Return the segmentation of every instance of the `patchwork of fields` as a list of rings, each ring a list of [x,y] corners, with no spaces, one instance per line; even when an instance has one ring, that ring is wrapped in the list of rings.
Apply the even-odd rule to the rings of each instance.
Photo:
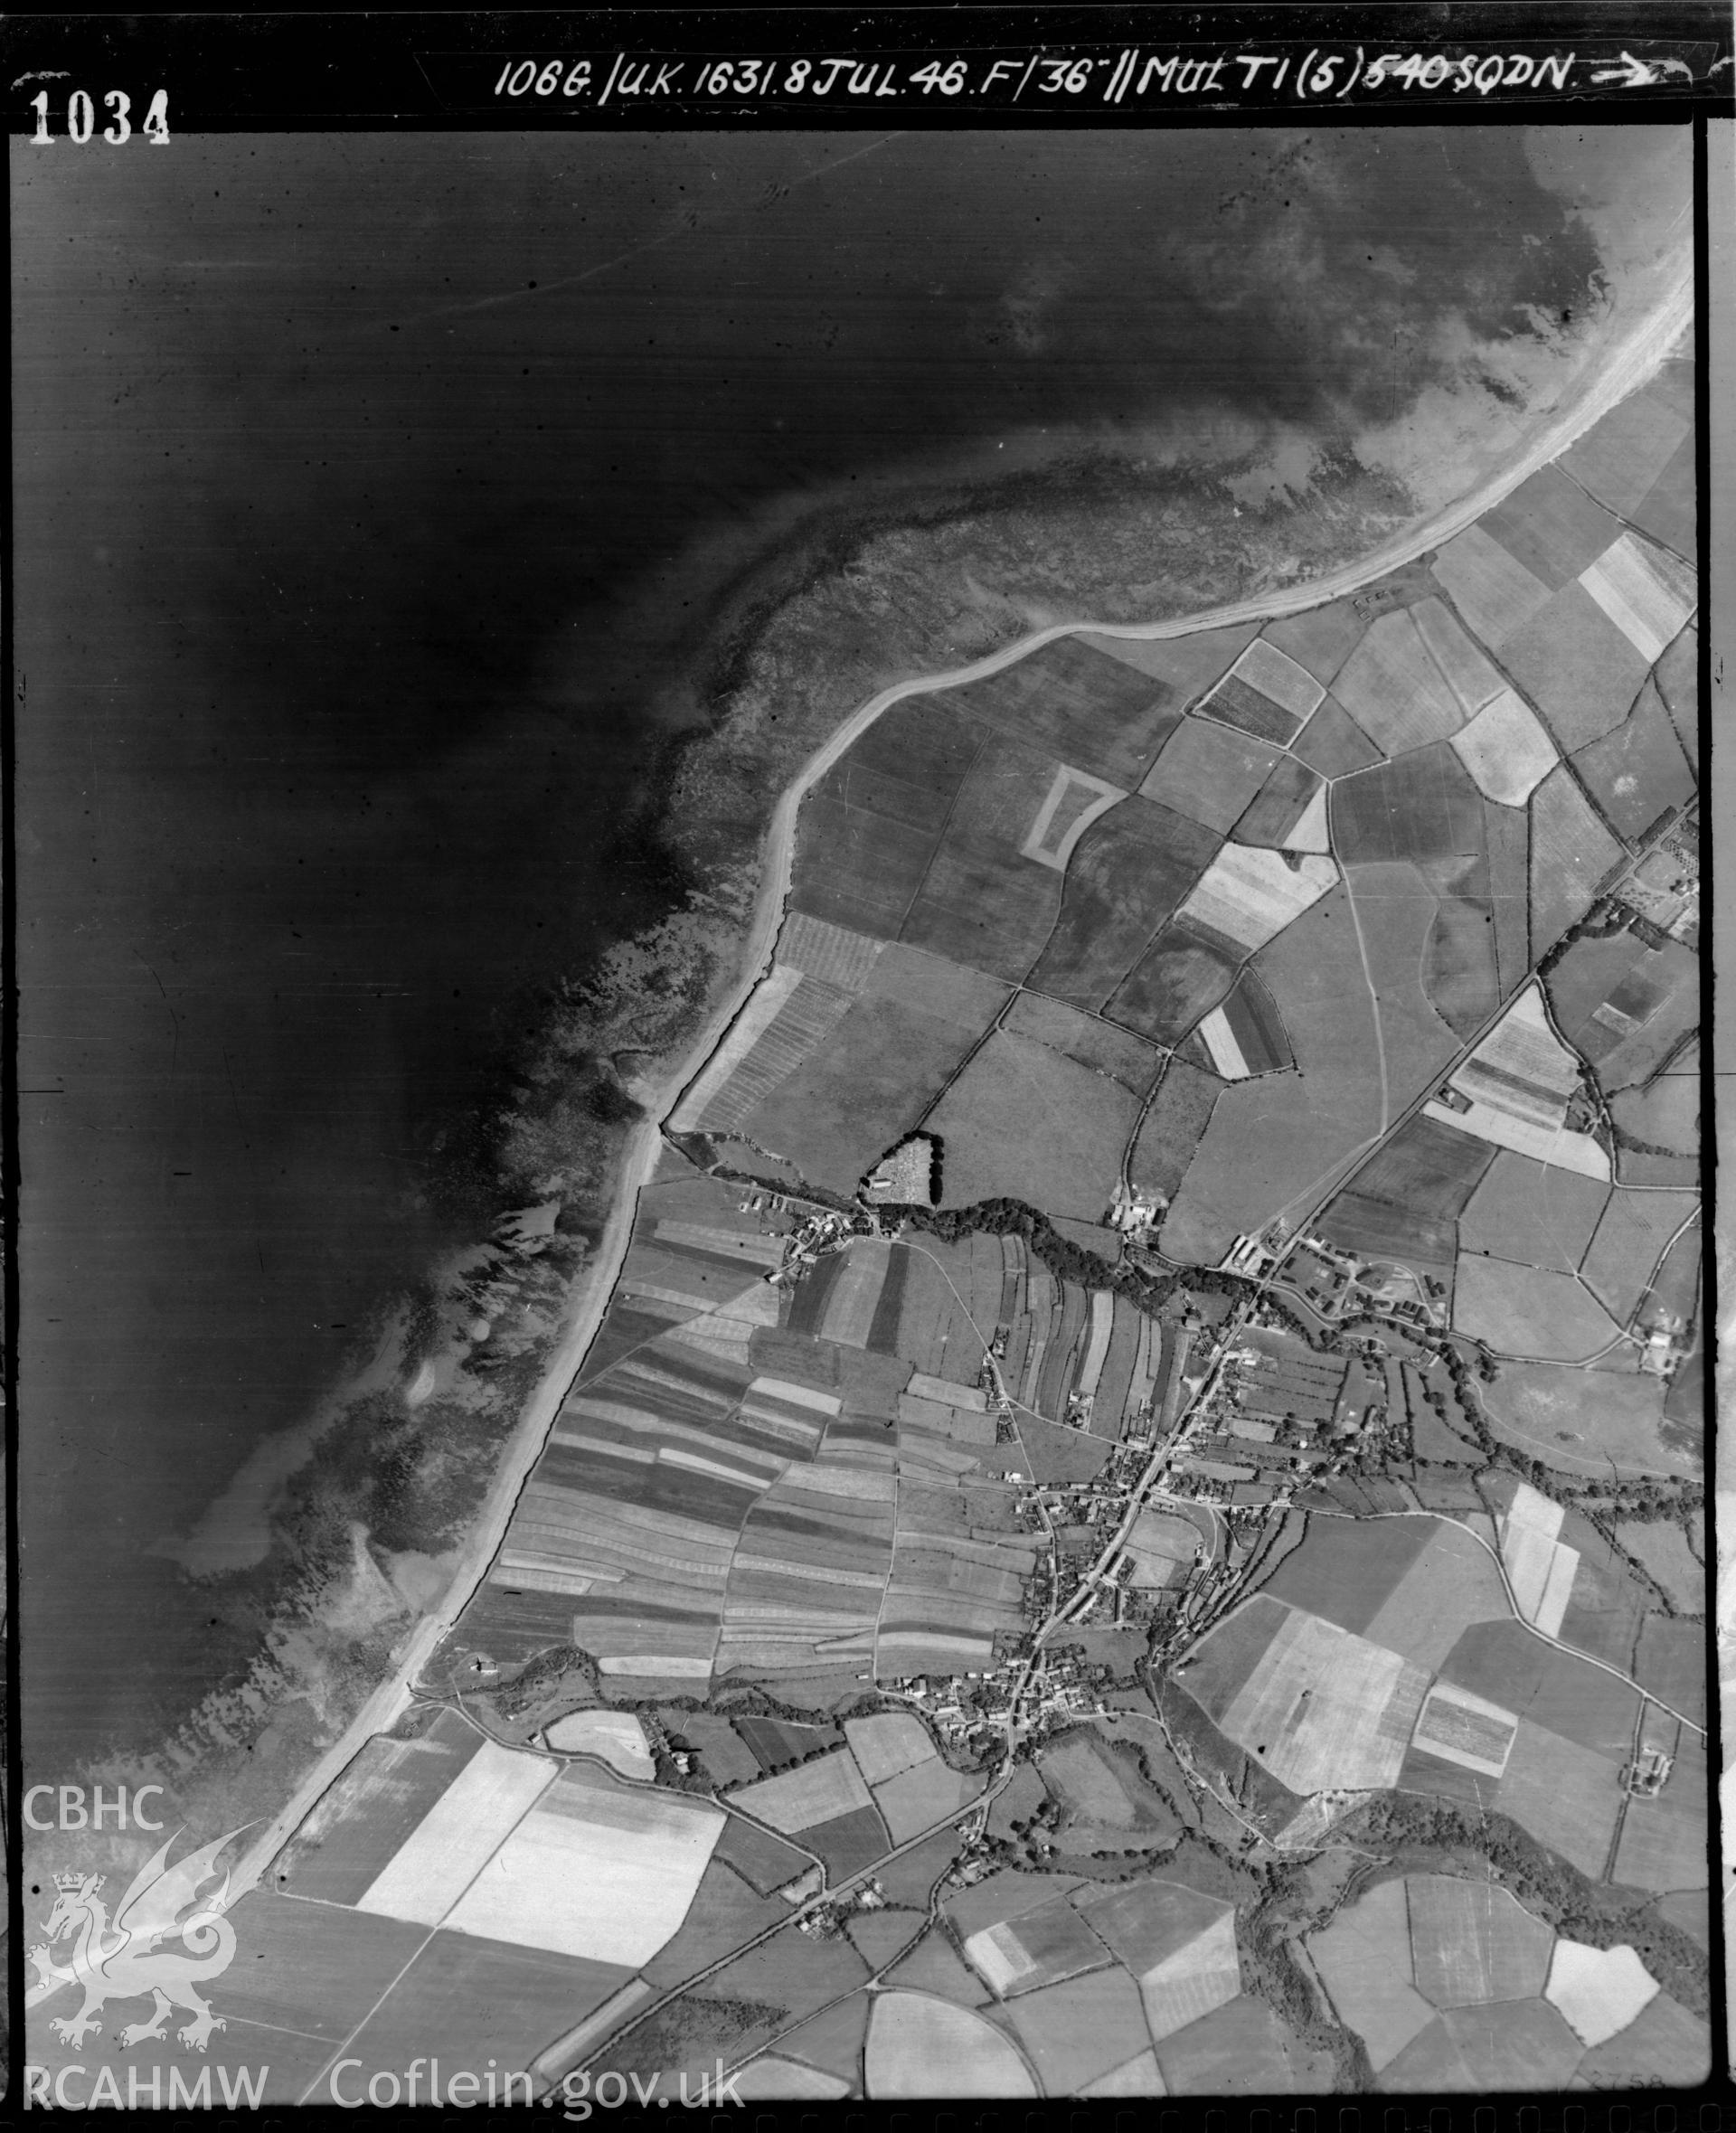
[[[1672,378],[1648,387],[1430,560],[1370,594],[1269,626],[1137,645],[1099,633],[1059,639],[986,679],[902,702],[851,746],[802,807],[789,914],[771,977],[677,1119],[784,1156],[816,1185],[848,1193],[873,1157],[920,1125],[939,1140],[944,1205],[1013,1197],[1066,1222],[1098,1223],[1127,1178],[1158,1197],[1157,1243],[1179,1264],[1218,1263],[1237,1239],[1306,1213],[1409,1115],[1560,1173],[1649,1189],[1585,1090],[1588,1068],[1604,1099],[1650,1084],[1694,1024],[1694,937],[1656,923],[1692,862],[1694,571],[1682,548],[1682,387]],[[1631,1241],[1617,1297],[1571,1268],[1454,1251],[1451,1184],[1441,1203],[1382,1226],[1377,1250],[1463,1288],[1454,1322],[1497,1354],[1575,1363],[1629,1335],[1640,1269]],[[1617,918],[1571,946],[1541,987],[1531,973],[1614,885]],[[1356,1207],[1327,1216],[1353,1232],[1371,1226]],[[1521,1335],[1555,1326],[1553,1350]],[[1646,516],[1629,516],[1643,476]]]
[[[232,1914],[249,1958],[222,1979],[226,2055],[270,2064],[274,2105],[429,2054],[517,2072],[541,2095],[574,2072],[739,2072],[744,2099],[1203,2096],[1692,2083],[1705,2064],[1707,1841],[1697,1071],[1698,723],[1691,408],[1677,360],[1564,455],[1426,559],[1311,612],[1155,641],[1077,632],[967,682],[901,698],[849,743],[799,803],[789,892],[765,970],[669,1115],[609,1307],[488,1564],[392,1732],[370,1741]]]
[[[1590,1880],[1655,1891],[1706,1888],[1705,1685],[1698,1631],[1633,1576],[1627,1556],[1586,1516],[1505,1474],[1478,1483],[1482,1509],[1461,1517],[1315,1515],[1303,1543],[1181,1663],[1175,1678],[1228,1741],[1299,1798],[1328,1789],[1398,1790],[1505,1815]],[[1665,1760],[1669,1781],[1652,1793],[1630,1781],[1653,1749]]]
[[[1660,1987],[1631,1945],[1595,1948],[1557,1934],[1498,1885],[1437,1875],[1411,1875],[1378,1883],[1309,1941],[1310,1957],[1339,2015],[1360,2037],[1381,2088],[1390,2092],[1637,2087],[1654,2081],[1687,2086],[1707,2078],[1711,2057],[1703,2026]]]
[[[1681,377],[1670,373],[1470,530],[1371,594],[1269,626],[1137,645],[1103,633],[1058,640],[986,679],[900,703],[848,749],[800,809],[790,901],[770,976],[675,1121],[698,1153],[751,1175],[768,1155],[837,1196],[912,1132],[934,1151],[936,1207],[1016,1202],[1109,1264],[1265,1267],[1321,1320],[1373,1327],[1377,1358],[1362,1365],[1245,1330],[1228,1401],[1124,1532],[1126,1587],[1159,1617],[1211,1571],[1219,1529],[1186,1500],[1258,1505],[1299,1486],[1309,1518],[1253,1590],[1175,1647],[1196,1743],[1271,1844],[1307,1848],[1355,1801],[1384,1797],[1500,1819],[1656,1924],[1705,1897],[1704,1685],[1683,1598],[1704,1600],[1675,1526],[1623,1525],[1517,1476],[1692,1477],[1698,1308],[1695,1122],[1684,1068],[1697,1012],[1694,578],[1684,537]],[[857,1474],[856,1555],[814,1539],[863,1597],[785,1648],[807,1684],[967,1675],[1014,1651],[1043,1573],[1043,1548],[984,1513],[995,1487],[1087,1485],[1119,1436],[1162,1422],[1217,1351],[1108,1291],[1076,1288],[1021,1237],[905,1235],[821,1263],[741,1362],[837,1402],[812,1451],[772,1485],[788,1493],[829,1462]],[[882,1981],[750,2062],[753,2094],[899,2096],[1284,2092],[1318,2081],[1317,2045],[1245,1985],[1235,1904],[1151,1866],[1109,1887],[1061,1866],[1175,1842],[1174,1809],[1130,1807],[1093,1751],[1023,1761],[987,1827],[1005,1843],[1047,1826],[1046,1874],[1002,1868],[941,1903],[939,1921]],[[1386,2089],[1528,2087],[1694,2076],[1704,2024],[1625,1948],[1590,1947],[1458,1871],[1378,1883],[1309,1942],[1321,1987]],[[792,1770],[726,1795],[789,1836],[897,1818],[858,1729]],[[1369,1444],[1382,1427],[1445,1515],[1323,1475],[1303,1447]],[[736,1567],[723,1583],[711,1684],[772,1675],[774,1644],[735,1620]],[[1429,1345],[1479,1361],[1478,1393],[1454,1393]],[[576,1610],[574,1641],[610,1656]]]
[[[554,1645],[579,1646],[624,1695],[750,1681],[791,1683],[822,1704],[867,1681],[986,1668],[1027,1630],[1040,1543],[1015,1514],[1024,1477],[1039,1483],[1089,1479],[1134,1420],[1164,1401],[1185,1344],[1178,1326],[1054,1275],[1019,1237],[856,1239],[797,1285],[766,1281],[797,1218],[743,1200],[741,1186],[701,1175],[673,1150],[644,1197],[628,1258],[604,1326],[524,1490],[487,1579],[461,1618],[450,1649],[514,1664]],[[1015,1418],[1002,1427],[983,1385],[991,1344]]]
[[[647,1986],[774,1921],[778,1883],[878,1873],[890,1895],[897,1853],[967,1807],[984,1782],[939,1758],[916,1708],[1017,1671],[1060,1566],[1099,1544],[1066,1495],[1104,1486],[1125,1439],[1161,1433],[1220,1358],[1212,1331],[1058,1271],[1029,1232],[874,1223],[785,1282],[768,1279],[813,1206],[715,1175],[801,1184],[837,1205],[913,1134],[925,1155],[895,1173],[939,1212],[1013,1202],[1109,1267],[1263,1266],[1315,1315],[1376,1334],[1372,1362],[1244,1326],[1227,1396],[1123,1534],[1124,1585],[1142,1625],[1197,1608],[1223,1546],[1263,1568],[1174,1645],[1197,1770],[1221,1769],[1247,1832],[1306,1856],[1354,1802],[1386,1797],[1495,1818],[1656,1922],[1705,1893],[1704,1692],[1677,1599],[1692,1564],[1518,1474],[1683,1477],[1699,1469],[1684,1410],[1698,1318],[1694,1114],[1670,1086],[1696,1017],[1694,579],[1681,539],[1680,379],[1668,374],[1435,556],[1367,593],[1285,621],[1156,642],[1061,637],[985,678],[899,702],[849,746],[800,805],[790,894],[768,973],[668,1123],[677,1146],[646,1194],[617,1297],[494,1568],[450,1647],[510,1665],[559,1643],[589,1654],[611,1700],[682,1696],[663,1716],[726,1825]],[[654,2015],[630,2051],[694,2053],[723,2036],[754,2097],[1273,2093],[1326,2084],[1321,2041],[1250,1981],[1237,1901],[1176,1864],[1186,1811],[1078,1736],[1013,1765],[978,1838],[1017,1855],[936,1902],[857,1911],[827,1957],[823,2009],[780,1983],[781,2024]],[[1385,2089],[1607,2084],[1705,2051],[1703,2024],[1627,1949],[1590,1947],[1458,1870],[1378,1882],[1308,1941],[1321,1989]],[[1444,1516],[1380,1482],[1333,1478],[1375,1441],[1409,1455]],[[1477,1405],[1448,1426],[1429,1343],[1481,1362]],[[705,1715],[752,1685],[841,1724]],[[1276,1489],[1308,1515],[1271,1553],[1216,1513],[1262,1518]],[[903,1712],[862,1697],[924,1690]]]
[[[934,1935],[872,2001],[861,2090],[871,2097],[1085,2096],[1282,2092],[1307,2085],[1311,2053],[1262,2000],[1244,1991],[1231,1902],[1160,1872],[1135,1883],[1104,1886],[1063,1874],[995,1873],[944,1902]]]

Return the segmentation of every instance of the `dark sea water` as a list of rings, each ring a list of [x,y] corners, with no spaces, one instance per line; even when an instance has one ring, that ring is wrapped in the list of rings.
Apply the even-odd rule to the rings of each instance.
[[[45,1774],[194,1700],[243,1647],[220,1588],[195,1589],[149,1544],[189,1527],[264,1437],[307,1413],[383,1300],[446,1241],[425,1168],[434,1132],[464,1114],[546,984],[658,908],[644,875],[608,856],[665,710],[659,693],[704,620],[708,586],[678,569],[684,550],[779,500],[898,471],[918,479],[987,440],[1109,423],[1187,423],[1209,408],[1326,432],[1386,416],[1428,379],[1434,328],[1458,312],[1479,338],[1583,300],[1596,257],[1505,129],[1486,135],[773,137],[184,138],[167,154],[42,157],[13,142],[24,1221],[22,1553],[26,1756]],[[653,571],[675,590],[654,614],[637,596]]]

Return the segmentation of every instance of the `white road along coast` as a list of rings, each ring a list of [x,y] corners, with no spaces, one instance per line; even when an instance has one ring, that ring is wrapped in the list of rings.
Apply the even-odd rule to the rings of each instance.
[[[1385,547],[1322,579],[1183,618],[1144,626],[1103,624],[1086,619],[1050,626],[987,657],[950,672],[894,684],[871,698],[812,756],[777,801],[769,827],[760,889],[739,982],[712,1013],[693,1047],[646,1093],[647,1118],[628,1137],[615,1204],[599,1250],[584,1273],[582,1299],[511,1440],[444,1601],[417,1625],[395,1667],[246,1854],[231,1880],[232,1896],[257,1883],[279,1849],[366,1740],[393,1724],[410,1703],[410,1687],[460,1613],[498,1549],[516,1502],[599,1325],[624,1261],[638,1197],[658,1163],[663,1122],[710,1057],[768,967],[790,880],[797,813],[807,790],[884,710],[906,696],[948,689],[1010,666],[1043,644],[1082,631],[1148,642],[1297,612],[1342,598],[1452,538],[1572,443],[1653,373],[1692,320],[1692,278],[1686,270],[1667,297],[1604,365],[1594,387],[1543,430],[1520,459],[1470,495]]]

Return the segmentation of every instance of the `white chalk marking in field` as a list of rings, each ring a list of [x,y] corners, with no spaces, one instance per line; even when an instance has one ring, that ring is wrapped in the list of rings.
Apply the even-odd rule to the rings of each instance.
[[[1063,765],[1059,769],[1020,851],[1022,856],[1062,873],[1085,830],[1115,805],[1128,797],[1126,791],[1090,774]],[[1059,837],[1053,835],[1055,819],[1064,801],[1073,802],[1076,795],[1082,796],[1083,804],[1063,816]]]

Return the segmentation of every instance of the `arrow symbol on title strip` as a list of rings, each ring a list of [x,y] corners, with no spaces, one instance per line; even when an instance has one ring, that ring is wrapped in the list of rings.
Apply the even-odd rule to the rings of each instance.
[[[1680,60],[1665,58],[1651,61],[1639,60],[1624,49],[1620,55],[1620,64],[1594,71],[1590,78],[1595,84],[1615,83],[1625,88],[1640,88],[1657,85],[1666,72],[1673,72],[1689,80],[1693,79],[1691,67]]]

